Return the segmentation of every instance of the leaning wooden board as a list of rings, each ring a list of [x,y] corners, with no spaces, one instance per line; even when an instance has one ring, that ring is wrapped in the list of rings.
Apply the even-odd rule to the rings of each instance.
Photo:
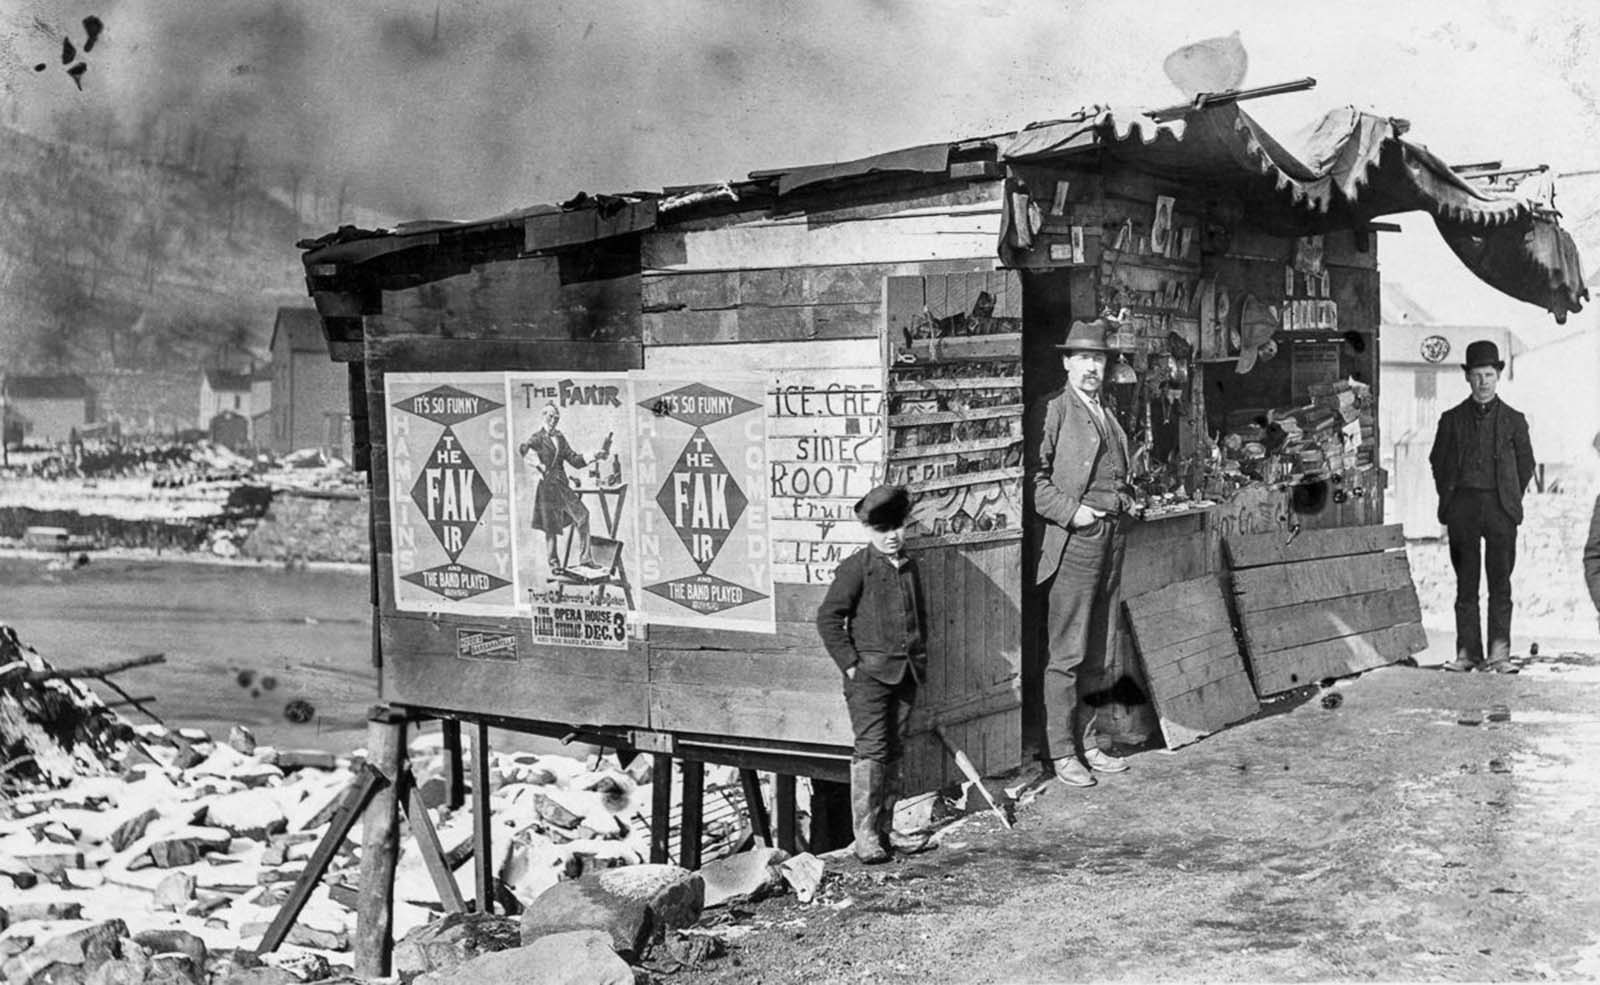
[[[1150,694],[1168,749],[1187,744],[1251,716],[1259,710],[1232,627],[1221,582],[1212,574],[1174,584],[1124,600],[1130,627],[1143,665]]]
[[[1400,525],[1305,530],[1291,540],[1275,533],[1227,538],[1227,549],[1235,604],[1257,693],[1263,697],[1328,678],[1343,676],[1394,663],[1426,648],[1427,643]]]

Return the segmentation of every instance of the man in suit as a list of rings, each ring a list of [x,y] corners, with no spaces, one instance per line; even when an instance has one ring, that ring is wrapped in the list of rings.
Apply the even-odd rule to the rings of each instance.
[[[1068,383],[1030,413],[1027,472],[1033,499],[1029,545],[1034,565],[1033,585],[1044,597],[1048,639],[1043,688],[1047,740],[1057,779],[1071,786],[1094,786],[1093,772],[1116,773],[1127,769],[1126,763],[1099,748],[1092,709],[1083,701],[1083,677],[1096,680],[1118,638],[1121,569],[1125,550],[1124,527],[1131,501],[1127,479],[1131,457],[1127,436],[1115,417],[1100,401],[1110,349],[1106,335],[1115,327],[1106,319],[1072,323],[1066,341],[1059,346]]]
[[[1481,340],[1469,344],[1463,368],[1471,391],[1469,398],[1441,415],[1430,461],[1439,498],[1438,519],[1447,529],[1451,561],[1457,577],[1455,608],[1457,646],[1455,659],[1444,665],[1446,670],[1465,671],[1494,668],[1509,658],[1512,613],[1511,576],[1515,560],[1517,527],[1523,518],[1522,496],[1535,467],[1526,418],[1497,397],[1496,390],[1504,364],[1493,341]],[[1488,637],[1487,668],[1479,603],[1479,567],[1486,571],[1488,587]]]

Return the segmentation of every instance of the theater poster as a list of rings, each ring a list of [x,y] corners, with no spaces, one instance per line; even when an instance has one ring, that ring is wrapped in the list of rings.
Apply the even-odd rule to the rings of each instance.
[[[504,374],[460,374],[385,374],[385,391],[393,550],[393,589],[396,608],[401,611],[513,615],[516,598],[509,487],[508,422]]]
[[[633,418],[626,373],[506,373],[506,393],[510,408],[511,481],[518,603],[530,610],[533,643],[609,649],[626,649],[636,596],[629,558],[635,539],[635,498],[641,494],[633,480],[631,427]]]
[[[643,620],[650,623],[764,632],[775,631],[772,568],[769,549],[765,384],[761,378],[706,380],[641,372],[630,375],[633,387],[635,482],[638,488],[638,597]]]

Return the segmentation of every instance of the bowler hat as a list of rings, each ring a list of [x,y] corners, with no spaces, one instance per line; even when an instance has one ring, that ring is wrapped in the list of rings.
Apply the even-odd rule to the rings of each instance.
[[[1478,340],[1470,343],[1467,348],[1465,358],[1462,368],[1469,372],[1474,368],[1491,365],[1498,371],[1504,371],[1504,362],[1500,359],[1498,349],[1494,342],[1487,340]]]
[[[860,522],[876,530],[893,530],[904,526],[910,514],[911,500],[908,491],[902,486],[880,485],[870,491],[855,504],[855,515]]]
[[[1110,319],[1102,317],[1090,321],[1073,321],[1065,341],[1054,347],[1063,352],[1082,351],[1109,352],[1112,348],[1106,337],[1116,329]]]

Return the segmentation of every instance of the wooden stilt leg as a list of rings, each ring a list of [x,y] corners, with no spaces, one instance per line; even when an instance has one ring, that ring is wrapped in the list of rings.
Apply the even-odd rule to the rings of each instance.
[[[798,853],[796,791],[796,776],[785,774],[775,774],[775,804],[777,816],[777,846],[790,854]]]
[[[408,769],[405,779],[405,796],[402,802],[405,806],[407,821],[440,899],[447,913],[465,912],[466,907],[452,871],[445,858],[440,841],[420,792],[411,778]]]
[[[305,869],[255,949],[257,955],[273,952],[281,945],[310,896],[325,874],[333,858],[366,807],[374,792],[385,783],[382,774],[368,763],[363,763],[361,770],[351,782],[322,839],[308,861]]]
[[[752,834],[757,841],[770,848],[773,844],[772,831],[757,772],[752,769],[740,769],[740,777],[741,787],[747,807]]]
[[[682,765],[683,786],[681,799],[682,805],[680,866],[690,870],[696,870],[701,866],[704,764],[697,761],[683,760]]]
[[[380,706],[369,715],[368,744],[369,763],[382,773],[387,783],[373,793],[362,819],[362,850],[359,873],[361,892],[357,909],[357,925],[354,943],[354,970],[359,977],[386,977],[390,970],[394,877],[399,847],[397,794],[405,749],[406,721],[404,715]]]
[[[452,810],[458,810],[465,802],[465,786],[464,782],[461,725],[459,720],[445,719],[441,721],[445,759],[446,805]]]
[[[473,723],[471,749],[473,805],[473,860],[475,876],[477,913],[493,913],[493,895],[491,888],[496,877],[491,846],[492,818],[490,805],[488,727],[481,723]]]
[[[652,774],[652,798],[650,862],[658,864],[669,862],[669,846],[671,822],[670,813],[673,760],[671,754],[657,753],[653,755]]]

